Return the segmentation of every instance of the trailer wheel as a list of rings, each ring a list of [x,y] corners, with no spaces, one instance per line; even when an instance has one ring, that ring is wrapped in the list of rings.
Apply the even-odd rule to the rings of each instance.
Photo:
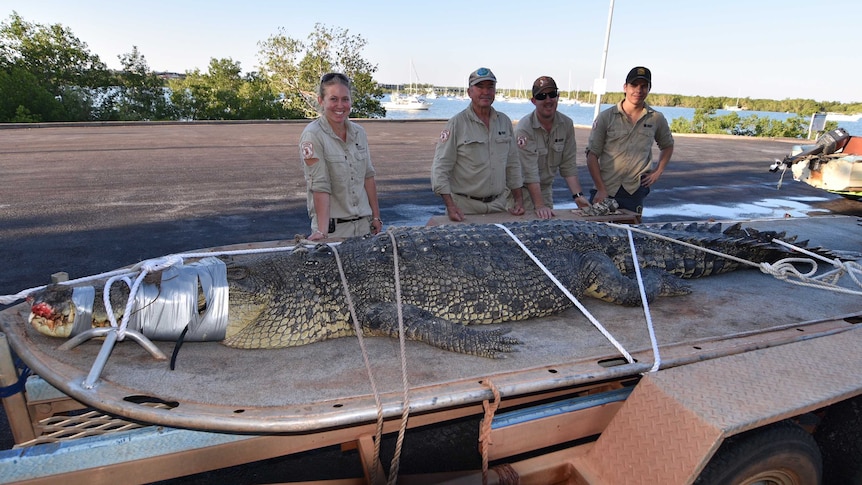
[[[830,407],[822,422],[816,429],[814,436],[822,449],[824,469],[824,485],[862,485],[862,428],[862,396],[850,400],[838,403]]]
[[[725,441],[694,483],[696,485],[715,485],[722,484],[745,485],[815,485],[821,483],[822,465],[820,450],[813,437],[795,423],[785,421],[733,437]]]

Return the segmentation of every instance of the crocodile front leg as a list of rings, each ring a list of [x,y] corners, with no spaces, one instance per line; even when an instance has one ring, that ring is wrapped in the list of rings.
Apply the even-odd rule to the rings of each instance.
[[[502,358],[505,353],[515,351],[515,346],[522,344],[518,339],[506,336],[507,330],[480,330],[442,319],[423,309],[410,305],[403,305],[402,312],[406,339],[423,342],[445,350],[472,355],[491,358]],[[388,302],[372,304],[365,312],[363,325],[364,335],[377,336],[398,337],[398,323],[397,304]]]
[[[641,306],[641,298],[638,283],[635,278],[622,273],[608,256],[602,253],[590,252],[579,256],[577,264],[576,283],[581,294],[613,303],[629,306]],[[690,289],[678,278],[664,271],[652,268],[646,268],[641,270],[647,302],[652,302],[658,296],[684,295],[690,293]]]

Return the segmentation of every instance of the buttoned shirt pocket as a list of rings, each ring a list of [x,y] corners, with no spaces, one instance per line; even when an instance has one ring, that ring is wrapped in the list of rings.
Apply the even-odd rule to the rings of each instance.
[[[332,182],[337,182],[341,184],[346,184],[351,178],[351,169],[349,164],[348,164],[345,156],[340,154],[332,154],[334,155],[327,154],[325,157],[327,165],[329,169],[329,174]]]
[[[365,163],[368,158],[368,153],[367,146],[356,143],[351,151],[355,159],[361,162]]]
[[[465,156],[465,158],[471,162],[471,164],[477,165],[482,163],[486,160],[488,147],[486,142],[484,140],[472,139],[464,139],[459,144],[459,152],[462,152]]]
[[[605,147],[612,143],[622,141],[629,133],[629,131],[620,127],[612,127],[608,129],[607,134],[605,141]]]
[[[656,129],[655,125],[650,124],[646,125],[641,123],[637,130],[637,135],[641,137],[645,137],[651,139],[655,139]]]

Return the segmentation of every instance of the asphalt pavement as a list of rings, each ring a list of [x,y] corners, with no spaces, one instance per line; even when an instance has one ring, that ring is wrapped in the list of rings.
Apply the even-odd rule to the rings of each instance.
[[[0,251],[4,263],[0,275],[0,296],[48,283],[51,274],[63,271],[73,278],[104,272],[154,257],[201,248],[247,242],[290,239],[310,233],[305,201],[305,185],[297,146],[304,122],[120,123],[0,126]],[[862,202],[847,200],[785,177],[767,171],[773,160],[786,155],[799,140],[714,136],[677,135],[673,160],[645,202],[644,222],[812,217],[837,213],[862,216]],[[442,201],[430,191],[430,170],[434,148],[445,121],[372,121],[359,122],[365,127],[375,168],[382,216],[385,225],[423,225],[431,216],[444,214]],[[281,459],[237,473],[252,483],[272,481],[263,469],[285,476],[278,466],[291,466],[288,459]],[[556,181],[558,211],[574,207],[561,180]],[[0,421],[0,448],[9,449],[13,443],[4,415]],[[580,155],[590,133],[587,126],[575,129]],[[579,173],[584,189],[593,187],[582,156]],[[211,483],[213,474],[173,481],[177,483]],[[313,459],[335,460],[318,452]],[[343,457],[341,450],[325,450],[334,456]]]

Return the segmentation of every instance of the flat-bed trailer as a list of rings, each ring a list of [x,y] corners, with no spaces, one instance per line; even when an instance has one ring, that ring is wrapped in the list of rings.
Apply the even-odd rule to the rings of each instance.
[[[18,379],[11,355],[17,355],[38,375],[25,392],[3,399],[18,447],[0,454],[0,481],[85,483],[151,482],[334,445],[358,450],[365,475],[325,483],[382,483],[388,470],[374,448],[379,415],[384,435],[479,417],[477,452],[488,465],[467,471],[441,468],[432,474],[401,474],[398,483],[479,483],[534,483],[618,484],[623,483],[816,483],[822,473],[835,483],[862,483],[862,329],[862,298],[856,295],[794,285],[751,269],[690,281],[691,295],[661,299],[649,306],[658,353],[654,351],[644,311],[591,300],[581,302],[634,359],[629,363],[577,308],[549,318],[502,325],[525,344],[505,359],[488,359],[451,353],[410,341],[403,359],[396,339],[366,338],[364,342],[378,393],[372,392],[356,338],[343,338],[295,348],[258,351],[233,350],[216,343],[186,343],[179,353],[174,371],[131,341],[117,344],[94,387],[82,386],[101,346],[91,341],[70,351],[56,351],[58,341],[37,335],[25,325],[29,307],[23,303],[0,312],[0,326],[9,345],[0,345],[0,372],[5,386]],[[827,216],[802,219],[746,221],[752,227],[795,234],[816,246],[859,253],[862,249],[862,229],[854,217]],[[78,417],[69,411],[86,406],[99,414]],[[169,356],[175,344],[156,342]],[[86,437],[54,439],[73,435],[72,424]],[[739,481],[722,481],[726,474],[738,473]],[[112,432],[98,435],[99,425]]]

